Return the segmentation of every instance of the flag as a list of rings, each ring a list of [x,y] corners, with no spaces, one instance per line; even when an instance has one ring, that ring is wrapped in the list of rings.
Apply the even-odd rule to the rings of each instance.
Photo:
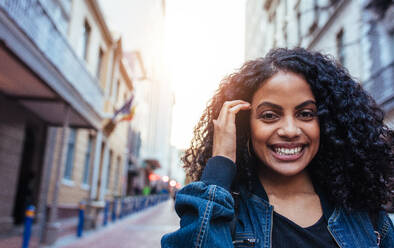
[[[133,118],[135,113],[136,105],[134,105],[133,107],[132,105],[130,112],[126,115],[122,117],[119,121],[119,122],[124,121],[131,121]]]
[[[107,119],[103,127],[103,130],[106,135],[106,136],[110,136],[111,134],[114,130],[118,122],[123,120],[131,120],[134,114],[135,109],[132,105],[134,99],[134,95],[132,95],[128,101],[124,103],[122,107],[115,111],[113,116],[111,119]],[[118,121],[116,119],[118,115],[123,115],[121,119]]]
[[[120,114],[129,114],[131,110],[132,104],[134,99],[134,95],[132,95],[128,101],[119,109],[115,111],[114,116],[113,115],[112,120],[116,120],[114,119]]]

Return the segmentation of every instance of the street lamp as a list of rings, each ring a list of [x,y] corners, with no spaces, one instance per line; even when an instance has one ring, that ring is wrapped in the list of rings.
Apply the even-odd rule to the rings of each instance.
[[[169,181],[169,177],[167,176],[163,176],[162,179],[163,182],[167,183]]]
[[[169,184],[171,187],[175,187],[177,183],[175,180],[171,180],[169,183]]]

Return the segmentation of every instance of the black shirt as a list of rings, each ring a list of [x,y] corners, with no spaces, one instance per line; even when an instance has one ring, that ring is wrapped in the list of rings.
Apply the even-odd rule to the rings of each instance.
[[[274,212],[273,218],[272,239],[272,248],[289,248],[287,247],[295,248],[313,248],[317,247],[322,248],[333,248],[337,246],[334,240],[330,234],[327,228],[327,222],[323,215],[316,223],[311,226],[304,228],[298,225],[292,221],[283,216],[278,213]],[[265,192],[260,182],[256,179],[253,183],[253,193],[263,198],[268,200],[268,197]]]
[[[272,242],[272,247],[275,248],[296,247],[305,248],[319,247],[324,248],[329,248],[338,247],[329,232],[327,226],[324,216],[321,217],[316,223],[309,227],[304,228],[300,226],[283,216],[275,212],[274,213],[273,219]]]

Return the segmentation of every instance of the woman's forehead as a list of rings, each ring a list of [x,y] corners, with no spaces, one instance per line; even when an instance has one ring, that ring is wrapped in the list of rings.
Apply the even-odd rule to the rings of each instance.
[[[252,102],[259,102],[264,100],[279,101],[285,101],[289,100],[296,101],[302,101],[306,99],[310,99],[314,100],[315,98],[309,84],[306,81],[301,75],[291,72],[284,72],[280,71],[268,79],[264,81],[254,94],[253,97]]]

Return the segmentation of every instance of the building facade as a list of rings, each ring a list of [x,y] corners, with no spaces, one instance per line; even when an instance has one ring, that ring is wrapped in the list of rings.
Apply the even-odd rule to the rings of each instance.
[[[392,82],[394,77],[394,68],[393,64],[394,58],[394,23],[393,19],[394,11],[394,4],[390,1],[380,1],[362,0],[358,1],[340,0],[269,0],[265,1],[257,0],[247,0],[246,19],[245,49],[246,59],[251,59],[265,55],[271,49],[277,47],[302,47],[328,53],[336,57],[339,62],[349,69],[350,73],[362,83],[364,88],[370,93],[386,113],[386,123],[393,129],[394,113],[394,86]]]
[[[122,41],[113,37],[105,21],[99,5],[95,0],[77,1],[29,0],[25,1],[0,1],[0,181],[3,186],[0,195],[0,234],[12,233],[18,225],[22,224],[26,207],[33,204],[36,208],[35,233],[44,242],[53,243],[61,232],[70,227],[75,228],[78,205],[82,200],[91,205],[96,219],[105,200],[123,195],[125,191],[129,122],[120,122],[108,133],[103,128],[114,115],[132,96],[134,90],[130,72],[123,58]]]
[[[9,190],[1,191],[2,198],[0,224],[2,230],[7,231],[23,220],[23,212],[27,205],[32,204],[38,207],[37,215],[39,220],[45,216],[47,188],[43,181],[48,180],[48,170],[52,165],[52,157],[53,147],[47,143],[54,140],[54,133],[52,127],[67,126],[71,125],[85,128],[96,129],[100,127],[101,119],[100,112],[103,105],[102,94],[94,79],[82,64],[75,52],[65,38],[67,31],[71,8],[71,1],[63,1],[57,12],[50,12],[52,1],[1,1],[0,6],[1,22],[0,26],[1,54],[1,69],[0,96],[2,101],[1,108],[2,121],[0,122],[2,132],[1,143],[1,180]]]

